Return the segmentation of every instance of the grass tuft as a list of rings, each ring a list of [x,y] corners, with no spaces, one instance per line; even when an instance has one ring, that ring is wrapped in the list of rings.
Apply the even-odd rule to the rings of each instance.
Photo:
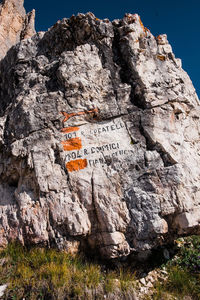
[[[82,256],[73,256],[69,254],[52,249],[37,248],[35,247],[29,250],[18,244],[9,244],[6,249],[0,251],[0,284],[8,283],[8,287],[4,299],[41,299],[93,299],[95,294],[96,299],[101,299],[106,294],[120,289],[122,293],[126,293],[133,285],[134,275],[129,271],[111,271],[103,272],[100,265],[96,263],[88,263]]]

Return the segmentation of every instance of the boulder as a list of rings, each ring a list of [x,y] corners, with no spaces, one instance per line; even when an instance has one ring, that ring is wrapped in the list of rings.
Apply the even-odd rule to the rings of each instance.
[[[17,240],[24,244],[37,244],[70,250],[74,253],[80,249],[98,254],[107,259],[125,257],[132,253],[145,253],[154,248],[171,242],[178,236],[189,234],[198,234],[200,230],[200,159],[199,124],[200,110],[199,101],[191,81],[186,73],[181,67],[181,61],[175,57],[165,35],[155,37],[143,25],[139,16],[135,14],[126,14],[122,20],[98,20],[91,12],[59,21],[47,32],[41,32],[23,40],[9,50],[0,65],[0,246],[6,245],[9,241]]]

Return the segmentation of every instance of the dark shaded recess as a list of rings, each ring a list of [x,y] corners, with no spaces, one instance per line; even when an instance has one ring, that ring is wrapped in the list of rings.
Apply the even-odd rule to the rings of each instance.
[[[4,140],[5,144],[9,145],[9,139],[10,133],[8,127],[9,129],[9,123],[10,119],[9,114],[6,119],[4,133]]]
[[[5,183],[8,186],[13,188],[17,188],[18,186],[19,179],[20,177],[17,171],[16,172],[12,171],[12,173],[7,176],[3,176],[3,178],[1,175],[1,183]]]
[[[13,100],[15,99],[14,94],[14,85],[11,79],[12,77],[12,73],[14,74],[13,70],[12,69],[8,70],[4,70],[0,65],[0,70],[2,70],[2,72],[0,74],[1,81],[0,82],[0,117],[3,117],[5,113],[6,110],[10,104],[10,103],[14,102]],[[4,72],[8,74],[6,76],[3,74]]]
[[[52,68],[48,69],[47,75],[46,73],[45,75],[49,76],[50,79],[46,82],[45,81],[46,88],[48,91],[49,92],[55,92],[59,90],[63,91],[63,88],[61,84],[56,75],[56,73],[59,67],[59,62],[55,63],[57,64],[53,64]]]
[[[7,53],[7,54],[0,62],[0,117],[3,117],[10,103],[14,103],[15,99],[15,95],[17,83],[14,79],[14,75],[16,62],[17,52],[15,48],[15,46],[13,46]]]
[[[101,265],[102,270],[106,272],[112,270],[117,270],[122,269],[127,270],[127,268],[133,272],[134,272],[137,278],[144,278],[144,273],[148,273],[156,268],[160,268],[163,264],[167,262],[168,260],[165,255],[165,251],[167,250],[169,255],[169,261],[176,255],[179,250],[177,247],[177,245],[171,242],[167,245],[160,246],[155,248],[151,249],[151,251],[144,251],[143,253],[139,252],[133,250],[130,255],[117,258],[110,259],[106,259],[99,255],[98,249],[94,250],[90,248],[86,242],[86,240],[81,240],[81,251],[80,253],[83,258],[87,262],[97,263]]]
[[[19,179],[19,175],[16,173],[12,173],[14,174],[10,175],[6,181],[7,182],[9,186],[17,188],[18,186]]]
[[[170,261],[176,254],[177,254],[178,250],[177,246],[173,243],[170,243],[166,246],[160,246],[153,249],[149,252],[149,256],[148,254],[145,260],[145,256],[141,259],[138,260],[141,254],[136,252],[130,255],[127,259],[126,263],[133,268],[133,271],[136,272],[136,276],[139,278],[142,278],[144,273],[147,273],[158,268],[159,268],[168,261],[168,260],[164,254],[167,249],[169,256]]]
[[[43,38],[38,44],[38,55],[44,55],[48,57],[48,59],[55,58],[55,56],[59,56],[64,51],[72,51],[78,46],[89,42],[90,38],[90,34],[88,33],[82,34],[83,39],[79,37],[82,36],[77,33],[80,31],[84,32],[84,25],[82,21],[81,23],[81,18],[73,16],[69,19],[64,18],[63,20],[59,21],[53,26],[52,26],[50,31],[46,32]],[[53,52],[53,57],[51,56]]]
[[[55,164],[63,165],[62,164],[62,160],[60,156],[60,150],[57,144],[56,147],[54,150]],[[65,167],[64,169],[66,169]]]
[[[51,29],[51,30],[45,33],[43,38],[39,41],[37,49],[37,55],[45,55],[49,60],[54,59],[55,56],[59,56],[64,50],[69,51],[74,49],[74,41],[73,41],[71,33],[68,27],[67,20],[68,19],[63,19],[62,21],[58,21]],[[54,57],[52,57],[52,52],[54,55]]]
[[[4,140],[8,145],[12,142],[10,141],[14,142],[17,138],[18,140],[22,134],[24,137],[29,135],[29,133],[31,130],[31,128],[28,117],[22,108],[23,103],[21,101],[11,112],[7,117],[5,125],[4,136]],[[14,120],[19,123],[17,124],[17,129],[14,122],[12,121]]]
[[[140,96],[136,94],[135,90],[136,84],[136,74],[134,77],[133,71],[130,67],[128,63],[124,58],[123,53],[122,55],[120,44],[121,44],[120,37],[117,27],[113,26],[114,32],[114,38],[112,47],[114,56],[114,61],[120,68],[119,74],[121,79],[122,83],[125,83],[131,85],[131,95],[130,93],[131,102],[136,106],[141,109],[145,109],[145,107],[142,101]]]
[[[2,175],[2,173],[0,179],[1,183],[8,185],[10,187],[16,188],[18,187],[18,183],[20,179],[20,175],[16,167],[13,166],[13,163],[19,164],[18,163],[17,159],[15,162],[12,162],[8,163],[6,172]],[[3,160],[4,161],[6,161],[8,158],[4,157]],[[10,157],[9,156],[8,152],[6,156],[7,156]],[[5,151],[5,148],[4,149]]]

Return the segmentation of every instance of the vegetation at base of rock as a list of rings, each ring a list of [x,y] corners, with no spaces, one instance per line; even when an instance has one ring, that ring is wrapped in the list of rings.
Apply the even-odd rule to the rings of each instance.
[[[182,268],[179,266],[173,266],[168,269],[168,279],[164,282],[157,282],[155,286],[155,290],[152,297],[150,299],[158,300],[164,299],[162,300],[173,299],[182,299],[187,296],[191,298],[187,298],[189,299],[196,300],[200,299],[200,275],[198,275],[191,273],[186,269]]]
[[[87,262],[83,257],[70,255],[70,254],[52,249],[37,248],[27,249],[18,244],[9,244],[6,249],[0,251],[0,284],[8,283],[8,288],[3,299],[46,299],[95,299],[103,299],[104,295],[111,293],[126,294],[135,288],[135,275],[129,271],[125,271],[121,269],[114,271],[104,271],[100,265],[96,263]]]
[[[200,236],[192,236],[185,239],[180,239],[176,242],[180,243],[180,246],[182,243],[182,247],[180,247],[180,251],[179,256],[176,261],[177,264],[181,266],[186,267],[191,271],[193,272],[200,273]]]
[[[0,284],[9,284],[4,296],[3,300],[14,299],[38,300],[69,299],[86,299],[90,300],[97,299],[135,299],[134,292],[139,297],[136,299],[161,300],[177,300],[187,298],[185,299],[200,300],[200,268],[199,264],[200,248],[200,236],[192,236],[176,240],[177,250],[176,255],[156,270],[166,273],[165,277],[154,282],[153,287],[149,289],[148,294],[142,295],[139,291],[138,281],[133,268],[126,267],[109,270],[102,265],[93,261],[89,261],[81,255],[72,255],[63,251],[58,251],[54,249],[47,249],[36,247],[28,249],[18,244],[9,244],[6,249],[0,251]]]
[[[184,299],[184,297],[188,296],[188,299],[196,300],[200,299],[200,236],[192,236],[184,238],[178,239],[176,242],[179,249],[176,256],[171,260],[168,261],[165,266],[168,273],[167,281],[158,282],[158,281],[154,287],[154,292],[150,299],[158,300],[163,299]]]

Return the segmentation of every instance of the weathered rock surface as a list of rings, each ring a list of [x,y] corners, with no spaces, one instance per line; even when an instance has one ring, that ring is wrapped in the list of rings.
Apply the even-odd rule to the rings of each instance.
[[[200,181],[199,102],[193,86],[188,76],[181,67],[181,61],[175,57],[165,35],[154,37],[143,25],[138,15],[127,14],[122,20],[99,20],[91,13],[71,17],[58,22],[46,33],[40,33],[22,41],[10,50],[0,64],[1,81],[0,110],[0,245],[5,245],[8,241],[17,239],[24,243],[52,245],[75,252],[80,247],[89,247],[104,257],[111,258],[127,256],[131,253],[146,251],[172,240],[179,235],[200,233]]]
[[[0,42],[1,46],[0,53],[0,59],[2,59],[10,48],[22,39],[30,37],[35,33],[34,24],[35,12],[34,10],[26,15],[25,10],[23,6],[24,0],[3,0],[0,4]]]

